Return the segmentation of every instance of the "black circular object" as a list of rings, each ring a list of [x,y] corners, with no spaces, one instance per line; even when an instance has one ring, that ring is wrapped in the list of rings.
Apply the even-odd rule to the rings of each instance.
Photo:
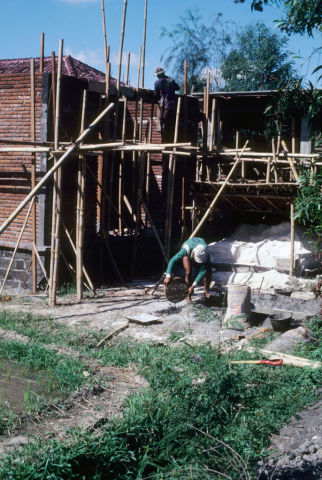
[[[292,314],[275,314],[269,316],[271,323],[272,326],[275,331],[283,331],[287,330],[290,325],[292,317]]]
[[[173,279],[172,279],[169,284],[165,287],[165,295],[167,299],[173,303],[177,303],[182,301],[187,297],[188,293],[188,287],[184,279],[180,278],[181,277],[177,277]]]

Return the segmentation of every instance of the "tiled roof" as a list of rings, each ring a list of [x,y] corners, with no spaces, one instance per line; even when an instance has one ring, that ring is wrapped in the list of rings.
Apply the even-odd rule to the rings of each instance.
[[[64,75],[96,81],[105,82],[105,74],[102,72],[68,55],[63,57],[62,74]],[[30,58],[24,58],[22,59],[16,59],[0,60],[0,74],[8,74],[6,75],[24,73],[30,73]],[[51,57],[44,57],[44,72],[52,73],[52,64]],[[35,72],[39,72],[40,59],[35,57]],[[56,73],[58,68],[58,56],[55,57],[56,69]],[[111,77],[111,83],[116,83],[115,79]]]

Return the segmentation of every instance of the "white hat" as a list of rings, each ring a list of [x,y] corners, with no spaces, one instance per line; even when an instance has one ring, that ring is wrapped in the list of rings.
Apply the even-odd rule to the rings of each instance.
[[[159,66],[155,68],[155,72],[154,75],[157,76],[157,75],[165,73],[165,70],[160,66]]]
[[[194,257],[195,261],[198,263],[205,263],[207,260],[207,253],[208,255],[207,249],[208,248],[201,244],[199,244],[193,249]]]

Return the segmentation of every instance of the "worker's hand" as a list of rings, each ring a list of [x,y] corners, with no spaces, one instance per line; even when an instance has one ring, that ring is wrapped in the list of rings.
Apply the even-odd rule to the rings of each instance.
[[[167,287],[171,280],[171,278],[169,277],[165,277],[164,281],[164,285]]]
[[[188,290],[188,295],[192,295],[194,292],[194,286],[191,286]]]

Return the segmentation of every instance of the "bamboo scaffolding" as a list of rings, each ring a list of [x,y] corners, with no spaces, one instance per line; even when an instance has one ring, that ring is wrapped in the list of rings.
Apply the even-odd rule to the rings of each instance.
[[[145,61],[146,41],[146,36],[147,16],[147,0],[145,0],[144,20],[143,37],[143,42],[142,61],[142,69],[141,84],[141,88],[144,88],[145,70]]]
[[[146,204],[149,205],[150,191],[150,181],[151,161],[151,154],[149,151],[147,154],[147,163],[146,184]],[[152,101],[151,106],[151,111],[149,127],[149,132],[148,143],[151,144],[152,142],[153,121],[154,109],[154,101]]]
[[[78,300],[83,300],[83,261],[84,239],[84,220],[85,198],[86,174],[86,156],[80,156],[79,160],[78,171],[77,205],[76,226],[76,273],[77,295]],[[80,134],[82,134],[85,128],[85,124],[87,104],[87,90],[84,90],[83,95],[83,99]]]
[[[54,137],[55,139],[55,134],[56,114],[56,72],[55,57],[55,53],[53,50],[51,53],[52,78],[52,96],[53,124]]]
[[[36,254],[34,244],[36,244],[37,239],[36,216],[36,200],[33,204],[31,212],[32,224],[32,285],[32,289],[35,293],[37,289],[37,269]],[[30,61],[30,66],[31,88],[30,87],[31,95],[31,119],[30,117],[31,125],[31,141],[36,141],[35,124],[35,63],[33,57]],[[36,157],[34,153],[32,156],[31,179],[31,189],[35,188],[36,182]]]
[[[57,205],[58,201],[58,197],[61,191],[61,186],[59,186],[59,181],[61,181],[61,175],[59,169],[54,175],[52,209],[52,227],[50,267],[49,301],[49,306],[55,306],[56,302],[56,293],[58,277],[59,247],[60,217],[57,209],[59,205]],[[61,84],[62,70],[63,48],[63,41],[61,38],[59,46],[58,75],[57,73],[56,109],[55,116],[55,130],[54,145],[56,152],[59,147],[60,112],[61,106]],[[54,167],[58,164],[57,158],[54,156]],[[56,236],[58,233],[58,241]]]
[[[76,257],[77,253],[76,247],[66,226],[62,218],[61,219],[61,223],[67,238],[68,239],[73,250],[75,254]],[[86,269],[85,268],[83,264],[83,272],[86,279],[89,285],[91,293],[95,294],[95,289],[92,282],[91,281]]]
[[[284,140],[282,141],[282,145],[287,154],[287,159],[289,163],[293,174],[296,181],[296,183],[299,179],[299,176],[297,172],[292,159],[288,152],[286,144]]]
[[[138,66],[137,84],[136,89],[135,116],[133,126],[133,145],[136,143],[137,125],[138,100],[139,88],[140,73],[141,67],[141,63],[142,47],[140,46]],[[135,199],[136,193],[135,195],[136,185],[136,153],[134,149],[132,152],[132,200],[133,210],[134,210],[135,203]]]
[[[38,183],[32,192],[30,192],[15,210],[0,227],[0,234],[4,232],[24,207],[38,192],[53,174],[64,162],[74,151],[77,147],[83,140],[96,126],[108,112],[115,106],[112,102],[92,123],[84,132],[75,142],[62,156],[57,162],[44,176]]]
[[[239,162],[249,141],[247,140],[245,144],[243,149],[238,156],[237,160],[236,160],[234,165],[230,171],[224,183],[219,190],[217,194],[213,200],[210,206],[199,223],[190,236],[190,238],[191,238],[195,237],[209,216],[213,209],[221,194],[226,186],[228,182]]]
[[[170,156],[169,163],[169,175],[168,192],[167,196],[169,196],[168,205],[168,209],[166,222],[165,235],[166,240],[165,243],[165,248],[168,258],[170,255],[172,224],[173,203],[174,191],[175,179],[176,165],[177,159],[175,154],[176,150],[174,147],[173,152]],[[179,97],[178,102],[176,114],[176,118],[174,138],[174,143],[176,143],[178,139],[179,125],[179,121],[181,109],[181,97]]]
[[[8,278],[14,259],[20,243],[23,234],[29,217],[34,203],[35,199],[33,198],[28,210],[22,227],[19,236],[14,250],[7,270],[1,287],[0,294],[1,295],[2,293]]]

